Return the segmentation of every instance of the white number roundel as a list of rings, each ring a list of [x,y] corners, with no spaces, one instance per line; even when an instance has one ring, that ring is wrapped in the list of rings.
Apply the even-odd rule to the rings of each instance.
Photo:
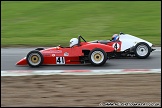
[[[115,50],[119,49],[120,45],[117,43],[115,43],[112,45]]]

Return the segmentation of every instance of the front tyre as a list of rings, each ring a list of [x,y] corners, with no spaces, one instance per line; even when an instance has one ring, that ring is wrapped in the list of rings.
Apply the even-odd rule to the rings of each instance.
[[[90,52],[88,57],[91,64],[95,66],[100,66],[104,64],[105,64],[106,60],[107,60],[107,56],[106,52],[101,49],[97,48],[94,49]]]
[[[31,51],[27,54],[27,62],[29,66],[34,67],[39,67],[43,62],[43,56],[39,51],[35,50]]]
[[[151,50],[150,46],[148,44],[144,42],[141,42],[137,44],[136,45],[134,49],[135,56],[138,58],[143,59],[147,58],[150,54]]]

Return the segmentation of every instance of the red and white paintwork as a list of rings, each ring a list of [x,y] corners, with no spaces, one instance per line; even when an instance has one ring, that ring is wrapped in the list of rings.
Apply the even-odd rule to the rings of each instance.
[[[42,65],[46,65],[63,64],[81,64],[81,62],[80,57],[84,57],[85,56],[83,52],[83,50],[87,50],[90,51],[96,48],[99,48],[103,50],[108,54],[109,53],[121,53],[127,50],[128,49],[133,47],[137,45],[138,43],[143,42],[147,43],[149,45],[151,49],[147,53],[153,52],[151,51],[156,50],[151,48],[152,46],[153,44],[147,41],[129,34],[120,34],[119,37],[120,35],[119,41],[114,42],[109,40],[103,40],[107,42],[102,43],[104,42],[95,41],[87,42],[82,38],[85,42],[80,42],[79,40],[79,44],[73,47],[56,47],[48,48],[40,51],[43,56],[43,60],[44,58]],[[16,65],[27,65],[27,61],[25,56],[24,58],[17,62]],[[61,62],[59,63],[57,63],[57,59],[61,60]],[[148,55],[140,58],[145,58],[149,56],[148,54],[146,54]],[[140,51],[145,49],[141,47]],[[147,48],[149,47],[145,46],[146,49],[149,49]],[[140,55],[138,56],[142,56],[144,55]],[[132,50],[130,51],[135,51],[133,50]],[[80,41],[79,37],[78,38]],[[143,50],[142,52],[144,52]]]
[[[65,62],[61,64],[81,64],[81,60],[80,62],[79,57],[80,57],[84,56],[84,52],[83,54],[82,50],[90,50],[90,51],[96,48],[99,48],[103,50],[107,53],[109,53],[110,51],[110,53],[114,51],[114,48],[110,45],[103,44],[99,43],[83,42],[81,42],[79,46],[77,45],[73,47],[59,47],[61,46],[49,48],[40,51],[42,54],[44,58],[43,64],[41,65],[52,65],[57,64],[56,59],[58,57],[62,57],[59,59],[63,59]],[[16,65],[27,65],[27,61],[25,56],[24,58],[17,62]]]

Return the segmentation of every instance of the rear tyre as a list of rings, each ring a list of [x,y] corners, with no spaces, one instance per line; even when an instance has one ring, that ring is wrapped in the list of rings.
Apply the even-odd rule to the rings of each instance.
[[[88,57],[91,64],[95,66],[99,66],[104,65],[107,59],[107,55],[105,51],[101,49],[97,48],[94,49],[90,52]]]
[[[39,67],[43,62],[43,56],[39,51],[35,50],[31,51],[27,54],[27,62],[29,66],[34,67]]]
[[[151,50],[150,46],[148,44],[144,42],[141,42],[137,44],[136,45],[134,49],[135,56],[138,58],[143,59],[147,58],[150,54]]]

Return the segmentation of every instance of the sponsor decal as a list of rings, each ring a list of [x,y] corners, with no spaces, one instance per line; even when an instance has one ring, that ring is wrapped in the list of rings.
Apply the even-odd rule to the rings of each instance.
[[[69,56],[69,53],[65,52],[64,55],[65,56]]]
[[[50,50],[51,53],[62,53],[62,50]]]
[[[50,54],[44,54],[44,56],[50,56]]]
[[[55,54],[52,54],[52,57],[55,57]]]

